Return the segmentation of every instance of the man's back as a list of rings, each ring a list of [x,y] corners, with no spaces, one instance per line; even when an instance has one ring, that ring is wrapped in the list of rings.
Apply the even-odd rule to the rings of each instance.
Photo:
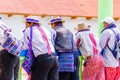
[[[112,52],[110,51],[110,49],[113,50],[115,44],[115,35],[114,32],[111,29],[107,29],[102,32],[102,34],[101,34],[101,38],[100,38],[100,45],[102,49],[105,47],[105,45],[107,45],[107,47],[105,48],[105,51],[103,55],[104,61],[105,61],[105,67],[108,67],[109,66],[109,67],[117,67],[119,65],[119,62],[116,60],[116,58],[113,56]],[[115,32],[119,32],[119,30],[117,28],[113,28],[115,30]],[[110,39],[108,40],[108,39]],[[111,48],[109,49],[109,48]]]
[[[61,28],[57,28],[56,31],[57,36],[56,37],[55,43],[56,45],[55,46],[56,50],[72,50],[72,46],[73,36],[72,32],[71,32],[67,29],[63,27],[59,27]]]

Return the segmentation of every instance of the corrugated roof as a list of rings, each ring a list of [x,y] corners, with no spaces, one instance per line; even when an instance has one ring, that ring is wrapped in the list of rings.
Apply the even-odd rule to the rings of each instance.
[[[98,13],[98,0],[0,0],[0,13],[3,14],[22,14],[26,15],[24,14],[40,15],[53,15],[70,16],[81,16],[85,17],[88,16],[93,17],[97,17]],[[114,0],[114,17],[119,17],[120,19],[120,11],[118,10],[120,7],[120,0]]]

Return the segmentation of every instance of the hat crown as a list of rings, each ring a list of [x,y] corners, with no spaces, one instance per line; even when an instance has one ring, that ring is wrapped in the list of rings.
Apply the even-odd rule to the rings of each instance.
[[[87,29],[87,26],[83,23],[78,23],[77,28],[77,30],[82,30]]]
[[[59,16],[53,16],[51,19],[51,20],[60,18],[61,20],[61,17]]]
[[[25,19],[27,23],[28,22],[32,22],[39,23],[39,20],[37,16],[29,16]]]
[[[56,16],[52,17],[52,19],[50,21],[50,23],[53,23],[61,21],[64,22],[61,18],[62,17]]]

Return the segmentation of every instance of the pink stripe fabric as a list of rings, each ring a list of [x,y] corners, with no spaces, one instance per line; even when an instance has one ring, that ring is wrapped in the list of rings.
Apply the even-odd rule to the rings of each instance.
[[[96,45],[97,47],[96,42],[94,38],[94,35],[93,34],[89,34],[89,36],[93,46],[93,52],[94,54],[98,54],[98,49],[96,47]]]
[[[28,76],[28,79],[26,80],[31,80],[31,72]]]
[[[93,55],[95,56],[91,56],[91,57],[87,59],[86,64],[84,66],[82,76],[82,80],[105,80],[104,69],[104,63],[103,59],[101,55]]]
[[[119,67],[115,68],[109,67],[105,67],[105,80],[120,80],[120,68]]]
[[[52,54],[50,46],[46,35],[44,31],[41,27],[38,27],[39,30],[42,36],[42,37],[46,44],[48,50],[48,54]]]

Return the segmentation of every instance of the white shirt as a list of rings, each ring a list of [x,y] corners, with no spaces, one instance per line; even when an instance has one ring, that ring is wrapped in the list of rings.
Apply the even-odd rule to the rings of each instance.
[[[75,36],[75,41],[77,48],[79,48],[81,52],[81,54],[86,60],[87,57],[95,54],[99,54],[101,49],[100,50],[99,42],[95,37],[93,33],[89,30],[88,31],[84,31],[78,32]]]
[[[114,32],[110,29],[107,29],[103,31],[100,38],[100,45],[102,49],[104,48],[109,37],[110,39],[108,42],[108,46],[111,47],[109,48],[113,50],[115,42],[115,36]],[[105,49],[105,51],[103,55],[104,63],[105,67],[118,67],[119,65],[119,61],[114,57],[112,53],[108,48],[107,46]],[[116,28],[114,28],[115,32],[119,32],[120,34],[120,31]]]
[[[49,53],[50,50],[52,52],[50,53],[55,53],[54,47],[52,42],[51,39],[52,41],[51,37],[52,35],[51,34],[46,28],[42,27],[41,27],[43,30],[45,34],[45,35],[41,34],[37,26],[33,26],[32,29],[33,29],[32,36],[32,49],[34,53],[35,57],[38,57],[36,56],[44,54]],[[25,32],[24,33],[24,37],[25,45],[28,49],[28,47],[29,40],[27,39],[30,39],[30,28],[26,28]],[[44,40],[43,35],[45,37],[46,36],[47,38],[47,42]]]

